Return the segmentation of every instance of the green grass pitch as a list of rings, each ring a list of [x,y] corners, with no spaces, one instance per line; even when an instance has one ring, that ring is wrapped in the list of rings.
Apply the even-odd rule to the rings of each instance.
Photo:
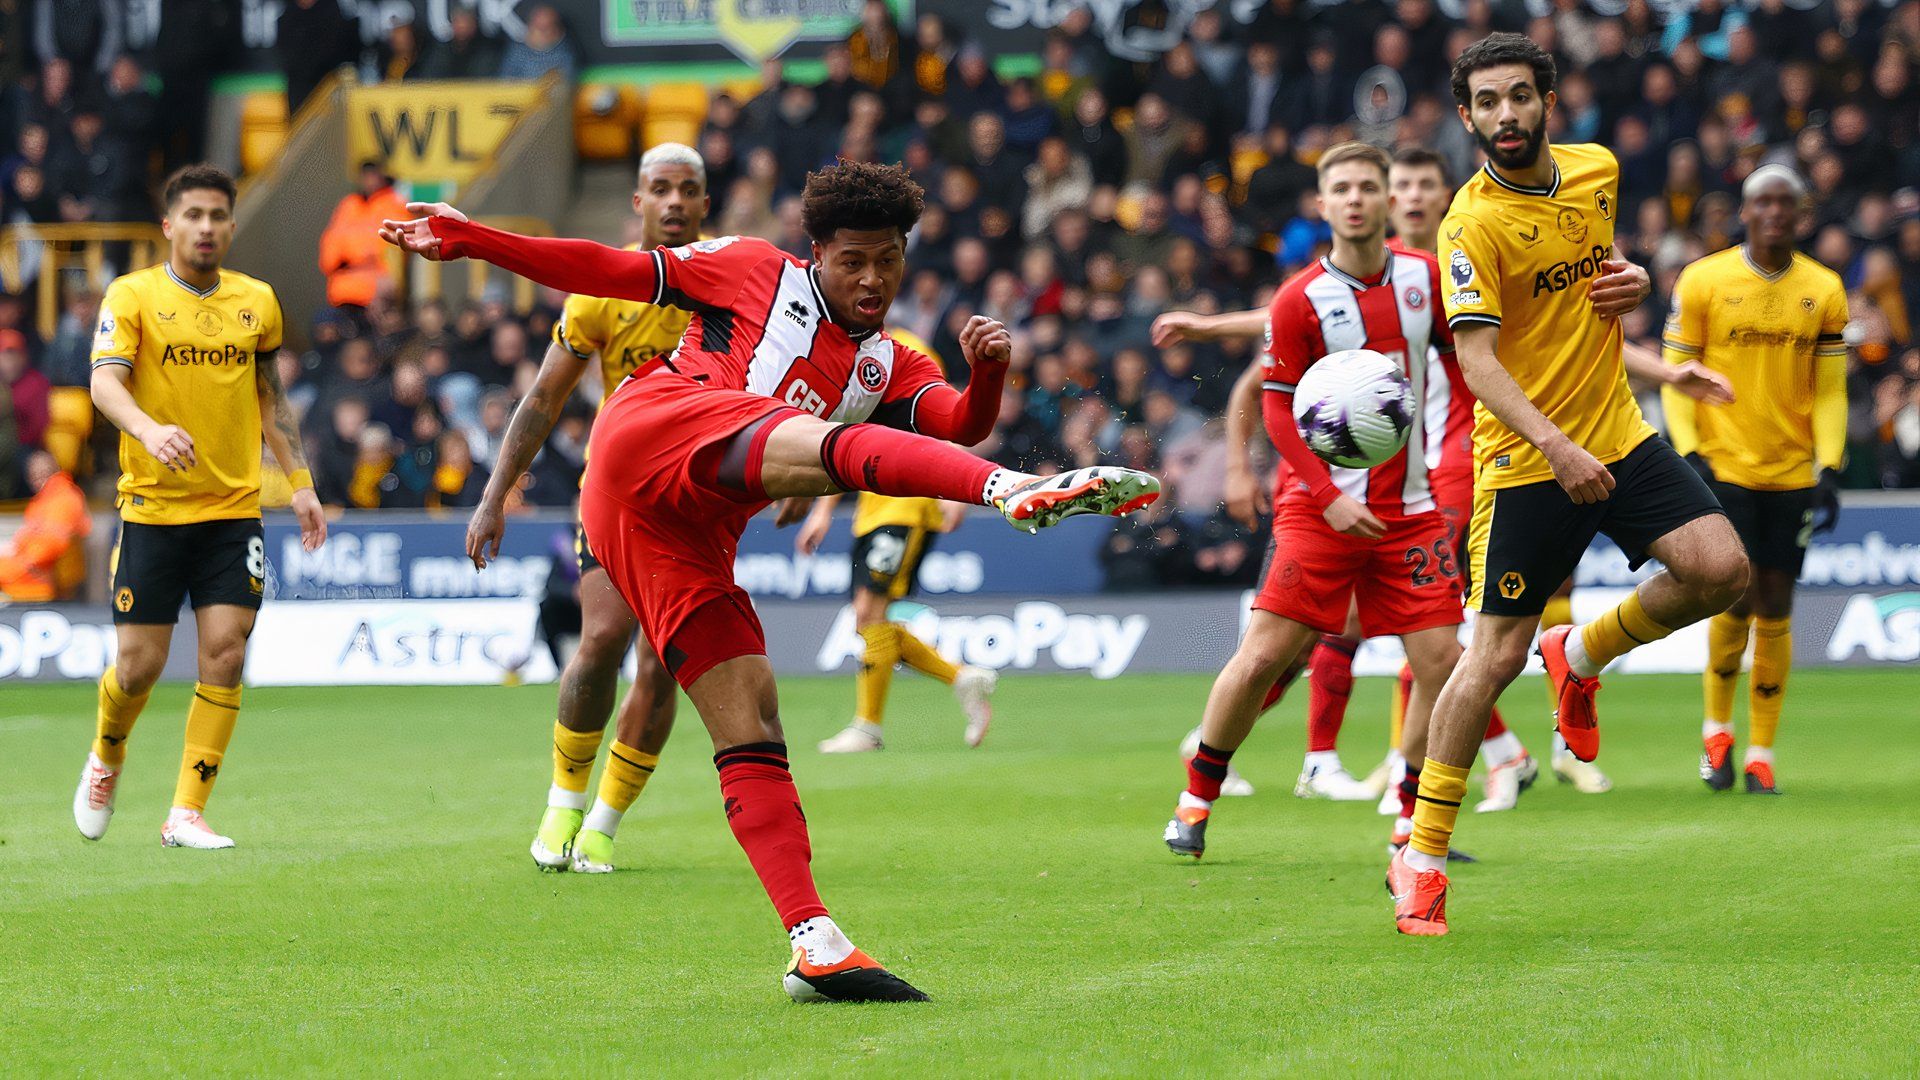
[[[552,689],[251,689],[209,817],[241,845],[225,854],[162,850],[157,834],[174,778],[189,687],[161,687],[136,731],[113,830],[97,845],[78,838],[67,807],[92,727],[92,687],[0,688],[0,1075],[1165,1075],[1911,1074],[1920,1062],[1914,784],[1920,741],[1913,672],[1800,672],[1792,683],[1778,764],[1785,798],[1709,794],[1696,778],[1698,691],[1693,677],[1614,677],[1601,696],[1611,794],[1583,797],[1545,777],[1512,814],[1462,817],[1459,844],[1484,860],[1455,874],[1452,937],[1420,942],[1395,936],[1381,882],[1388,822],[1369,807],[1294,800],[1304,694],[1271,715],[1237,760],[1260,794],[1220,804],[1204,864],[1175,862],[1158,839],[1182,776],[1173,746],[1196,717],[1209,681],[1190,677],[1008,677],[988,744],[966,751],[954,705],[937,686],[898,678],[885,753],[826,759],[811,749],[847,717],[850,680],[786,680],[783,708],[824,896],[855,941],[934,996],[931,1006],[798,1007],[778,987],[786,956],[781,930],[722,821],[705,735],[687,718],[616,847],[623,871],[603,878],[537,874],[526,851],[545,796]],[[1384,739],[1387,680],[1364,679],[1341,744],[1356,772],[1372,765]],[[1531,680],[1508,694],[1508,716],[1536,754],[1547,748],[1543,689]]]

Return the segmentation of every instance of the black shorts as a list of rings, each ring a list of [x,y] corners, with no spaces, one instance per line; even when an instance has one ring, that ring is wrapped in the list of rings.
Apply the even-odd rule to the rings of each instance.
[[[265,581],[264,528],[258,517],[174,525],[122,522],[120,537],[113,554],[112,597],[115,624],[176,624],[183,602],[189,598],[194,609],[221,604],[260,609]]]
[[[901,525],[884,525],[856,538],[851,554],[854,588],[882,595],[892,599],[901,599],[911,594],[917,586],[917,575],[922,559],[931,545],[935,534],[924,528]]]
[[[1746,548],[1752,564],[1757,568],[1784,572],[1797,580],[1801,571],[1812,530],[1814,488],[1778,491],[1756,490],[1714,479],[1707,484],[1720,502]]]
[[[591,550],[584,531],[584,526],[576,525],[574,548],[579,572],[583,575],[590,570],[603,569],[600,561]]]
[[[1608,468],[1617,482],[1608,499],[1594,504],[1576,505],[1554,479],[1499,490],[1476,490],[1469,540],[1472,587],[1467,604],[1486,615],[1538,616],[1551,596],[1572,573],[1595,535],[1603,532],[1623,549],[1635,569],[1649,559],[1648,549],[1655,541],[1696,518],[1725,512],[1704,480],[1660,437],[1650,437]]]

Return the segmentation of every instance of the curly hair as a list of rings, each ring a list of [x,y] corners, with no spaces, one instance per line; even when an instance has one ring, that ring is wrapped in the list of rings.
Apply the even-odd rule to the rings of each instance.
[[[897,228],[903,236],[915,226],[924,208],[924,192],[904,166],[844,160],[808,174],[802,196],[802,218],[805,230],[813,241],[826,244],[839,229],[870,230]]]
[[[232,176],[219,167],[205,162],[183,166],[167,177],[163,191],[163,205],[170,210],[186,191],[203,189],[218,191],[226,196],[230,206],[235,202],[237,188]]]
[[[1470,104],[1468,81],[1471,74],[1488,68],[1511,64],[1522,64],[1532,68],[1536,91],[1543,96],[1556,88],[1556,67],[1552,56],[1530,39],[1518,33],[1495,32],[1466,48],[1455,61],[1451,70],[1451,91],[1458,105],[1467,108]]]

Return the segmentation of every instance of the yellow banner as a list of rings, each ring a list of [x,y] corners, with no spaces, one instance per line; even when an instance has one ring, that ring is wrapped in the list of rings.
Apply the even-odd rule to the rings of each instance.
[[[386,84],[352,89],[348,96],[347,168],[351,174],[367,159],[382,162],[391,176],[408,182],[464,184],[477,177],[523,114],[535,105],[539,95],[539,83],[463,80]]]

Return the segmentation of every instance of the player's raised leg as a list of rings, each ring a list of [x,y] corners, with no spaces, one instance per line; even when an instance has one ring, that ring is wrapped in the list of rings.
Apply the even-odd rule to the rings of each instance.
[[[126,757],[126,743],[164,667],[168,655],[173,628],[172,624],[122,624],[116,627],[117,646],[115,663],[107,668],[99,682],[96,733],[74,797],[75,824],[85,839],[96,840],[103,838],[112,815],[117,787]]]
[[[641,638],[636,642],[636,677],[618,712],[615,740],[608,750],[594,801],[573,844],[571,870],[584,873],[604,873],[613,871],[612,848],[621,820],[640,795],[653,774],[674,722],[678,689],[651,645]]]
[[[1590,762],[1599,750],[1598,719],[1594,704],[1600,670],[1635,647],[1665,638],[1681,628],[1724,611],[1740,597],[1748,583],[1748,566],[1744,549],[1725,515],[1712,511],[1688,521],[1645,545],[1645,550],[1664,564],[1665,569],[1641,584],[1618,605],[1584,626],[1556,628],[1541,636],[1540,651],[1557,694],[1556,723],[1572,754]],[[1662,444],[1650,456],[1668,459],[1691,478],[1693,472]]]
[[[215,604],[198,608],[195,613],[199,638],[198,679],[189,709],[180,770],[170,811],[161,835],[164,846],[208,850],[234,847],[233,840],[214,831],[202,817],[236,724],[242,693],[241,681],[248,639],[258,613],[254,608],[228,604]]]
[[[1204,854],[1206,827],[1212,804],[1219,797],[1233,754],[1246,739],[1259,715],[1264,698],[1284,672],[1319,638],[1320,631],[1270,611],[1254,609],[1243,639],[1213,685],[1205,707],[1195,756],[1188,764],[1188,785],[1179,797],[1176,810],[1163,835],[1174,854],[1199,858]]]

